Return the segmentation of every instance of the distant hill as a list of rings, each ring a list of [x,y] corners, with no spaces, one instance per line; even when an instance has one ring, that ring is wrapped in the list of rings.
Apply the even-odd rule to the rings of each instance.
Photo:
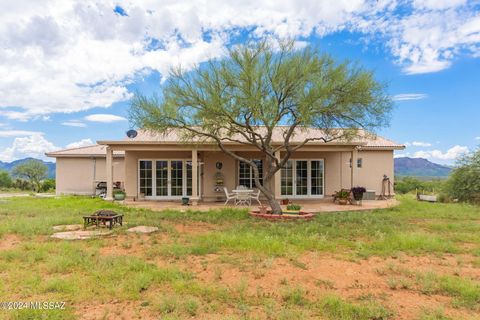
[[[431,162],[429,160],[422,158],[416,158],[403,157],[399,158],[394,158],[394,170],[396,176],[406,176],[429,177],[446,177],[451,172],[452,168],[447,166],[442,165]]]
[[[0,161],[0,170],[4,170],[7,171],[11,173],[14,167],[22,163],[32,159],[40,161],[44,163],[48,168],[48,178],[55,178],[55,172],[56,164],[52,162],[48,162],[33,158],[26,158],[18,160],[17,160],[10,162],[4,162]]]

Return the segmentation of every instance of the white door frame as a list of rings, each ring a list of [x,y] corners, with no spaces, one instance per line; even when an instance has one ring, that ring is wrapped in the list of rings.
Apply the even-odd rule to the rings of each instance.
[[[138,159],[137,166],[137,189],[140,194],[140,161],[152,161],[152,196],[145,196],[145,199],[150,200],[177,200],[187,196],[187,162],[192,160],[187,158],[181,159],[161,159],[153,158],[145,159],[141,158],[143,159]],[[156,161],[166,161],[168,170],[167,173],[167,196],[156,196],[156,185],[157,184],[156,177]],[[182,195],[178,196],[172,196],[171,193],[172,189],[171,188],[171,161],[182,161]]]
[[[300,159],[294,158],[296,159],[289,159],[292,163],[292,195],[281,195],[281,198],[307,199],[320,199],[325,197],[325,162],[324,158],[316,159],[308,159],[298,158]],[[322,161],[322,195],[311,195],[311,161]],[[307,195],[297,195],[297,185],[296,162],[298,161],[307,161]],[[281,180],[280,182],[280,189],[281,187]]]

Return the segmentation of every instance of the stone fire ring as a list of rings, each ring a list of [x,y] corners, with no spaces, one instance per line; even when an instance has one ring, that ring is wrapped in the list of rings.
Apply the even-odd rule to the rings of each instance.
[[[309,212],[300,211],[299,214],[290,214],[286,213],[279,215],[280,214],[263,213],[263,214],[258,211],[250,211],[250,216],[259,218],[267,220],[278,220],[282,221],[289,220],[289,221],[296,220],[310,220],[314,218],[316,214]]]

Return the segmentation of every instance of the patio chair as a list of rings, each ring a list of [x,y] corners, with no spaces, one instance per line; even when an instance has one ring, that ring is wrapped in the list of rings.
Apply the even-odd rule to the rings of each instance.
[[[257,201],[260,206],[262,205],[259,199],[260,195],[260,190],[257,190],[259,191],[250,194],[250,198]]]
[[[237,194],[233,193],[229,193],[227,188],[225,187],[223,188],[225,193],[226,199],[225,203],[224,204],[224,205],[228,205],[227,204],[230,200],[234,200],[235,205],[236,204]]]

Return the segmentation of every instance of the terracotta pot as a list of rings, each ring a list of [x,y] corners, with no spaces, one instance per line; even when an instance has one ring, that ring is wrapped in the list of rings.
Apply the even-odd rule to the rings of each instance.
[[[346,205],[348,202],[348,200],[346,199],[339,199],[338,202],[340,205]]]
[[[282,203],[281,201],[282,205],[288,205],[289,203],[289,199],[282,199]]]

